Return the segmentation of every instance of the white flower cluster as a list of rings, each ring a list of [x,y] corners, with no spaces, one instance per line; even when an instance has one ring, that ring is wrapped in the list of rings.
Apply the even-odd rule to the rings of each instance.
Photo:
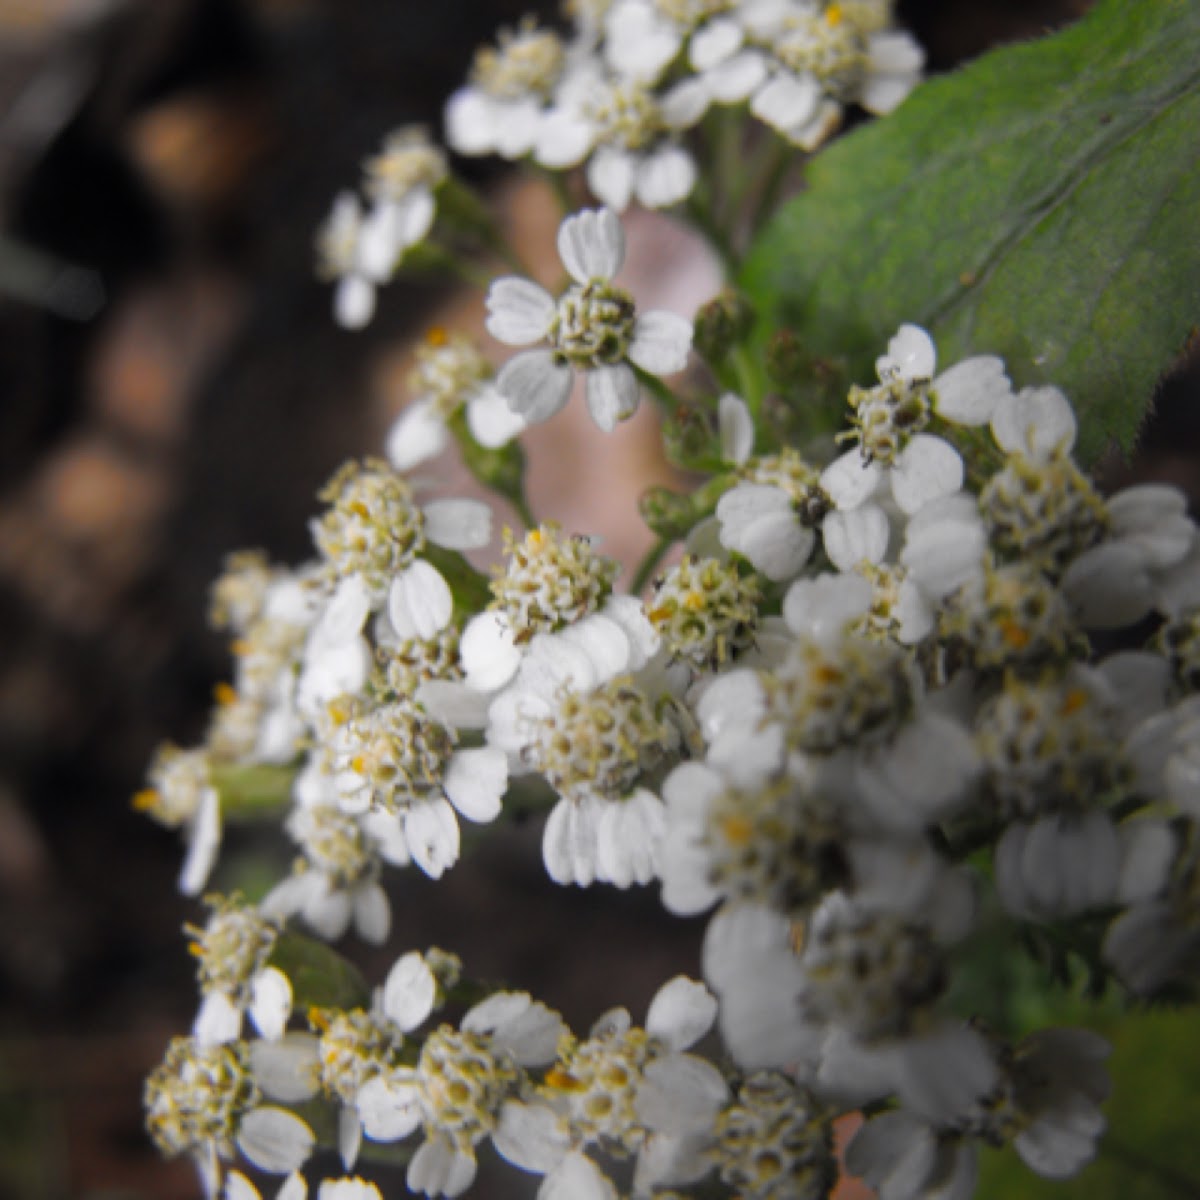
[[[940,369],[931,335],[906,323],[876,361],[875,382],[850,388],[836,449],[782,443],[742,344],[738,371],[698,320],[698,369],[679,398],[664,381],[691,362],[693,321],[641,307],[617,281],[626,250],[618,209],[682,201],[697,175],[681,136],[715,105],[741,104],[807,149],[826,137],[847,103],[887,112],[914,86],[921,58],[881,0],[576,0],[570,39],[526,23],[483,52],[447,112],[452,147],[565,167],[580,164],[605,207],[567,215],[557,233],[566,282],[554,292],[516,273],[492,280],[482,303],[492,338],[519,351],[497,369],[468,338],[435,329],[417,353],[412,403],[387,436],[387,458],[346,463],[320,494],[311,561],[291,570],[235,554],[213,592],[213,622],[232,636],[235,662],[202,747],[160,749],[135,805],[189,839],[181,889],[197,896],[216,867],[223,828],[245,815],[273,815],[296,850],[290,873],[252,900],[210,895],[208,922],[187,927],[201,994],[191,1036],[176,1039],[145,1087],[148,1128],[163,1152],[193,1157],[209,1196],[254,1200],[259,1191],[233,1160],[282,1177],[279,1200],[307,1197],[317,1135],[292,1109],[325,1113],[346,1173],[319,1182],[317,1200],[374,1200],[378,1187],[357,1175],[384,1146],[402,1141],[411,1193],[455,1197],[470,1188],[484,1147],[539,1179],[538,1200],[826,1199],[850,1172],[891,1200],[967,1200],[975,1186],[979,1146],[1009,1147],[1040,1176],[1071,1177],[1095,1156],[1105,1125],[1107,1043],[1086,1029],[1000,1030],[963,1006],[984,911],[1013,955],[1024,941],[1066,946],[1096,980],[1140,999],[1194,982],[1200,947],[1200,535],[1177,488],[1145,483],[1105,497],[1075,462],[1076,415],[1056,387],[1014,388],[1001,359],[983,354]],[[478,984],[449,952],[404,953],[372,996],[329,942],[351,931],[374,945],[389,939],[388,870],[414,867],[436,881],[460,861],[460,819],[485,827],[516,812],[543,815],[541,867],[560,886],[655,886],[670,913],[706,920],[701,982],[677,976],[658,991],[641,1026],[615,1008],[581,1036],[528,992]],[[662,540],[626,592],[596,540],[527,513],[514,437],[563,409],[580,377],[594,424],[608,432],[637,409],[644,389],[692,418],[705,479],[655,527]],[[429,233],[446,162],[424,136],[404,131],[369,168],[370,215],[343,201],[325,248],[342,322],[360,325],[404,249]],[[517,505],[526,528],[507,531],[489,578],[462,556],[489,545],[493,515],[483,501],[425,497],[408,474],[454,441],[474,474]],[[833,1125],[851,1112],[865,1117],[840,1158]],[[747,379],[746,394],[713,395],[730,376]]]

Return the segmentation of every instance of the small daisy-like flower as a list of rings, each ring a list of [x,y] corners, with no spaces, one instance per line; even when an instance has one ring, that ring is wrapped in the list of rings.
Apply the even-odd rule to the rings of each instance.
[[[412,700],[406,699],[357,712],[336,729],[332,759],[341,810],[354,814],[371,814],[371,831],[394,847],[402,843],[413,860],[430,878],[438,878],[459,859],[460,837],[456,813],[483,824],[496,818],[507,783],[507,761],[502,751],[490,747],[456,748],[457,735],[422,712]]]
[[[584,1151],[594,1145],[621,1158],[636,1155],[635,1194],[647,1194],[659,1184],[697,1180],[709,1170],[700,1150],[729,1092],[721,1073],[705,1060],[683,1052],[705,1036],[716,1016],[716,1000],[704,985],[680,976],[661,987],[651,1003],[644,1028],[633,1026],[629,1012],[620,1008],[607,1013],[593,1027],[587,1040],[571,1042],[548,1073],[536,1101],[511,1100],[504,1105],[493,1141],[501,1156],[523,1169],[545,1175],[539,1197],[566,1196],[598,1200],[616,1196],[612,1185]]]
[[[195,1160],[207,1198],[216,1198],[220,1184],[220,1160],[232,1157],[235,1146],[256,1168],[271,1174],[290,1175],[308,1159],[316,1139],[305,1122],[284,1109],[261,1103],[261,1095],[252,1073],[248,1048],[242,1041],[208,1045],[191,1038],[175,1038],[170,1044],[163,1062],[147,1077],[144,1099],[148,1132],[162,1153],[172,1157],[187,1153]]]
[[[291,1011],[292,991],[288,977],[268,963],[280,930],[278,923],[261,915],[257,909],[236,898],[209,897],[207,901],[213,912],[205,927],[187,926],[191,953],[197,958],[200,988],[204,998],[194,1024],[194,1034],[201,1043],[212,1044],[231,1041],[240,1036],[244,1013],[248,1013],[255,1027],[268,1040],[281,1037]]]
[[[736,1099],[719,1113],[708,1155],[724,1183],[747,1200],[823,1200],[830,1195],[839,1175],[834,1143],[832,1117],[811,1095],[782,1073],[761,1071],[750,1074],[737,1090]]]
[[[390,277],[393,264],[389,243],[376,235],[369,217],[364,215],[359,199],[352,192],[342,192],[337,197],[329,217],[317,234],[318,270],[319,277],[334,282],[334,317],[339,325],[351,329],[365,328],[375,313],[377,287]]]
[[[496,1129],[502,1104],[514,1093],[525,1068],[550,1064],[567,1029],[558,1015],[524,993],[499,992],[472,1008],[464,1017],[458,1030],[443,1024],[425,1039],[415,1068],[399,1066],[376,1077],[362,1088],[358,1101],[367,1136],[378,1141],[395,1141],[422,1127],[426,1137],[411,1159],[406,1182],[412,1191],[429,1196],[457,1196],[469,1187],[476,1173],[475,1146]]]
[[[482,47],[476,54],[469,84],[450,96],[445,113],[447,142],[460,154],[475,156],[496,153],[507,159],[519,159],[531,151],[539,135],[545,110],[567,67],[567,52],[559,36],[550,30],[540,29],[531,18],[514,30],[501,31],[497,47]]]
[[[417,352],[417,364],[407,382],[414,399],[396,421],[386,437],[386,457],[399,470],[407,470],[443,452],[450,440],[449,421],[465,407],[467,426],[478,444],[495,449],[509,442],[525,428],[525,422],[510,409],[506,401],[493,385],[494,370],[469,337],[434,327]]]
[[[519,347],[547,340],[550,348],[527,350],[511,359],[502,369],[495,383],[513,410],[529,422],[544,421],[562,409],[569,397],[577,370],[584,374],[588,406],[594,420],[606,432],[634,413],[641,394],[634,366],[654,375],[670,375],[684,368],[692,337],[692,322],[672,313],[657,310],[639,314],[630,295],[611,281],[623,263],[625,245],[620,220],[610,209],[587,210],[565,219],[558,233],[559,254],[574,283],[558,299],[532,281],[510,276],[493,282],[487,297],[489,332],[501,342]]]
[[[215,863],[221,840],[222,830],[219,795],[210,775],[211,762],[205,749],[185,751],[169,743],[158,748],[148,774],[148,787],[137,793],[133,800],[134,807],[169,828],[183,828],[189,845],[179,880],[180,891],[193,897],[201,892]]]
[[[718,668],[752,643],[759,621],[760,588],[753,576],[743,576],[733,564],[723,563],[716,559],[686,557],[658,581],[647,603],[647,616],[670,654],[686,661],[697,670]]]
[[[842,513],[866,504],[886,481],[897,506],[911,516],[928,503],[958,491],[963,482],[963,462],[956,449],[941,438],[922,431],[935,414],[952,423],[970,426],[986,423],[1011,398],[1011,387],[999,359],[987,355],[965,360],[934,378],[936,352],[931,338],[922,328],[905,324],[889,342],[887,354],[876,361],[880,384],[868,389],[852,388],[849,402],[854,411],[852,436],[859,444],[831,464],[821,475],[821,486]]]
[[[385,138],[381,151],[365,162],[366,190],[375,205],[368,219],[372,237],[378,242],[373,251],[379,262],[389,262],[393,267],[405,250],[423,240],[433,226],[436,208],[435,191],[447,175],[447,163],[443,151],[431,142],[427,131],[421,126],[407,126],[391,133]]]
[[[720,19],[738,6],[735,0],[616,0],[605,17],[605,58],[613,71],[648,84],[656,83],[685,46],[697,39],[701,44],[718,36],[714,31],[730,23]]]

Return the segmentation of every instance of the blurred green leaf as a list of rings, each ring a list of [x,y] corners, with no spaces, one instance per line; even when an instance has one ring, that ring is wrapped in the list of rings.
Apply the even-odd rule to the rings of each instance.
[[[303,1012],[312,1007],[350,1009],[367,1006],[370,1002],[370,990],[358,969],[325,943],[289,930],[280,936],[271,955],[270,963],[287,975],[293,990],[293,1006],[298,1011]]]
[[[1019,386],[1051,381],[1066,390],[1081,417],[1080,454],[1090,462],[1113,440],[1131,447],[1157,380],[1180,352],[1200,311],[1200,5],[1194,0],[1101,0],[1089,16],[1057,36],[992,52],[955,74],[927,82],[893,116],[854,132],[812,161],[808,190],[782,209],[753,246],[740,281],[764,319],[760,337],[781,325],[794,330],[816,354],[846,358],[859,381],[873,379],[873,360],[902,321],[917,322],[935,335],[943,365],[975,352],[999,353]]]

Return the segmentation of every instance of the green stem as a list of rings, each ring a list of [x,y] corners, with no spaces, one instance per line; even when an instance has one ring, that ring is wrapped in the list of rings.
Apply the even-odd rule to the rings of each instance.
[[[534,529],[539,523],[533,514],[523,490],[507,498],[509,498],[519,517],[527,529]]]
[[[676,396],[662,380],[639,367],[633,366],[634,372],[640,384],[648,391],[663,410],[669,414],[674,411],[678,402]]]
[[[674,543],[675,539],[663,537],[657,540],[643,558],[636,569],[630,588],[631,594],[637,595],[644,589],[663,559]]]

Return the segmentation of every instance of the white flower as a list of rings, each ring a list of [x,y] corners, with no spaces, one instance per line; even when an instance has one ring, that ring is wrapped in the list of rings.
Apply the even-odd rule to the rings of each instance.
[[[853,422],[858,445],[831,464],[821,475],[821,485],[838,509],[844,512],[867,504],[887,481],[896,506],[911,516],[931,502],[958,492],[963,480],[963,463],[956,449],[940,437],[920,432],[934,413],[955,424],[978,425],[1008,408],[1012,390],[999,360],[986,356],[966,360],[933,379],[937,353],[928,334],[917,326],[903,324],[876,365],[881,384],[869,389],[852,388],[850,402],[855,411]]]
[[[493,369],[469,338],[434,327],[417,352],[417,365],[407,381],[414,398],[386,434],[385,445],[388,459],[397,470],[407,470],[441,453],[450,441],[448,422],[464,406],[469,432],[480,445],[494,449],[507,444],[525,428],[525,421],[510,410],[504,398],[493,385]]]
[[[598,425],[607,432],[634,413],[641,397],[634,366],[655,375],[671,375],[684,367],[693,334],[690,321],[671,313],[656,310],[639,315],[630,296],[611,282],[623,263],[625,244],[620,221],[610,209],[587,210],[564,220],[558,234],[559,254],[575,283],[557,300],[537,284],[513,276],[494,281],[487,295],[488,331],[499,340],[515,347],[547,340],[551,349],[528,350],[512,358],[499,373],[497,386],[515,412],[531,423],[550,418],[567,403],[577,368],[584,373],[589,410]]]

